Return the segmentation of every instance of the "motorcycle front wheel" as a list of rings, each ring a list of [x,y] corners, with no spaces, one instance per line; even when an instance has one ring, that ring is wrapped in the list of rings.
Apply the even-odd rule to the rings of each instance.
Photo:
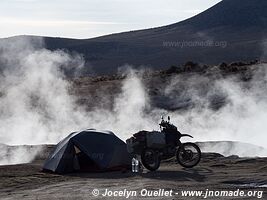
[[[185,143],[184,142],[183,147],[179,147],[176,152],[176,158],[179,164],[182,166],[186,168],[191,168],[197,165],[200,161],[201,157],[201,153],[200,149],[196,144],[192,143]]]
[[[141,159],[142,163],[146,169],[150,170],[151,171],[155,171],[159,168],[160,164],[160,158],[158,153],[152,149],[144,149],[141,155]]]

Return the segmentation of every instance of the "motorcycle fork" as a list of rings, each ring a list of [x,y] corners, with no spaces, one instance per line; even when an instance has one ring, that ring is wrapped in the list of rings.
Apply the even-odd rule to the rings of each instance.
[[[184,153],[185,151],[183,144],[179,139],[177,143],[178,148],[176,149],[181,148]]]
[[[178,148],[182,148],[183,150],[183,145],[181,141],[179,139],[177,142],[177,146]]]

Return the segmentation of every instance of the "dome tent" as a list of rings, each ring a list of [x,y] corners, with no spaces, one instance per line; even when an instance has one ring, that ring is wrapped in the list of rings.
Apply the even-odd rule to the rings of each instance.
[[[93,129],[89,129],[79,132],[74,132],[68,135],[68,136],[58,143],[45,162],[43,168],[46,171],[50,171],[58,173],[67,173],[77,171],[102,171],[120,169],[130,166],[130,156],[127,151],[126,143],[117,137],[113,132],[107,131],[100,131]]]

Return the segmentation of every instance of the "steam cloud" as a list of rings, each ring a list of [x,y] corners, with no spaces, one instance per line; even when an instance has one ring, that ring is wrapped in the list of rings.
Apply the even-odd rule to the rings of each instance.
[[[267,147],[266,129],[267,129],[266,121],[267,117],[266,111],[267,105],[266,97],[267,91],[265,66],[258,66],[257,72],[256,70],[252,78],[249,82],[242,82],[235,77],[219,79],[217,81],[203,80],[198,76],[198,81],[189,81],[204,88],[203,84],[209,85],[207,93],[204,97],[201,98],[201,94],[197,94],[201,89],[197,91],[191,91],[190,94],[199,105],[179,118],[179,121],[183,121],[183,126],[185,130],[196,134],[196,139],[201,141],[209,139],[210,140],[225,140],[246,142],[262,146]],[[216,98],[220,98],[224,97],[227,104],[217,111],[210,109],[210,97]],[[222,97],[218,97],[218,92],[219,94]]]
[[[127,76],[122,85],[122,92],[115,99],[113,109],[109,110],[100,107],[88,112],[81,106],[75,105],[76,97],[69,94],[71,87],[62,70],[82,69],[84,61],[81,56],[68,54],[62,51],[50,51],[44,48],[42,38],[24,38],[18,37],[11,42],[3,40],[0,44],[0,143],[13,145],[30,144],[39,144],[56,143],[71,132],[89,128],[105,129],[112,130],[123,139],[130,137],[133,133],[143,129],[158,129],[158,123],[160,115],[168,113],[172,118],[172,122],[178,125],[180,131],[194,135],[196,141],[218,140],[241,141],[267,147],[266,130],[267,126],[266,119],[267,101],[266,72],[263,66],[256,71],[250,84],[242,83],[234,78],[220,79],[211,83],[209,79],[199,76],[184,77],[179,75],[172,79],[161,92],[173,99],[175,103],[186,103],[189,98],[196,105],[186,111],[177,111],[169,113],[165,110],[152,107],[145,87],[142,81],[133,70],[129,70]],[[34,158],[34,151],[31,155],[27,153],[22,156],[13,156],[15,159],[0,159],[0,164],[28,162]],[[216,111],[209,106],[211,98],[223,98],[227,104]],[[254,155],[267,156],[266,152],[255,152]],[[2,146],[0,155],[7,154]],[[237,155],[242,150],[235,149]],[[180,88],[187,87],[186,92]],[[228,147],[224,145],[224,153]],[[246,155],[243,150],[242,155]]]
[[[75,65],[78,67],[82,65],[83,60],[79,57],[73,57],[61,51],[52,52],[45,49],[41,48],[42,42],[40,38],[30,42],[24,38],[19,38],[12,42],[13,46],[6,46],[11,43],[5,43],[1,44],[1,49],[4,49],[0,56],[1,61],[5,63],[1,78],[1,101],[0,110],[1,114],[0,119],[0,142],[8,144],[36,144],[45,142],[48,143],[54,142],[60,138],[62,132],[84,127],[81,119],[84,117],[75,106],[74,101],[70,96],[68,91],[69,85],[60,69],[65,66],[70,66]]]

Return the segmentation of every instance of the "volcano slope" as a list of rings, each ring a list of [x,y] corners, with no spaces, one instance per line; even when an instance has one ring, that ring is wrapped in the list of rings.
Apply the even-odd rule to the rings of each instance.
[[[255,59],[266,59],[266,50],[267,16],[267,4],[266,0],[222,0],[217,4],[197,15],[186,20],[165,26],[142,30],[132,31],[108,35],[100,37],[87,39],[76,39],[62,38],[44,37],[44,42],[47,49],[52,50],[63,50],[83,55],[86,65],[83,71],[84,74],[93,74],[102,75],[115,73],[121,66],[129,64],[137,68],[144,66],[148,66],[154,69],[161,69],[173,65],[180,65],[189,60],[202,63],[211,64],[217,64],[223,61],[227,62],[244,61],[249,61]],[[39,36],[18,36],[30,39],[42,37]],[[14,38],[8,38],[7,40],[14,44]]]

